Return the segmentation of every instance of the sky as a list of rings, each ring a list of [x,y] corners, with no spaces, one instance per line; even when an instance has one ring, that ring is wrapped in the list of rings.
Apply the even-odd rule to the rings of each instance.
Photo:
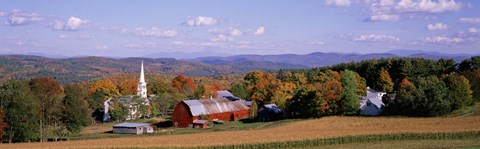
[[[357,53],[380,53],[398,49],[430,51],[455,54],[480,54],[480,1],[476,0],[260,0],[203,0],[173,0],[169,1],[147,0],[128,1],[124,0],[80,0],[76,1],[54,0],[0,0],[0,54],[24,54],[39,53],[51,55],[76,56],[140,57],[156,53],[219,53],[227,55],[248,54],[306,54],[314,52]]]

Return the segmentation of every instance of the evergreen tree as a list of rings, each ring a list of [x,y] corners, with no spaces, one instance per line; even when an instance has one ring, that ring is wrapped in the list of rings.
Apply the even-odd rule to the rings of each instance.
[[[342,85],[342,93],[340,99],[340,105],[342,113],[348,115],[354,115],[358,113],[359,111],[359,104],[360,100],[358,99],[360,98],[356,93],[357,85],[354,73],[349,70],[347,70],[342,73],[341,81]]]

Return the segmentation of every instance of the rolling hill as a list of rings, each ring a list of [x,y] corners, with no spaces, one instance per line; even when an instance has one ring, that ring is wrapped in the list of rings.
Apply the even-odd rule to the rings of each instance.
[[[43,76],[50,76],[64,83],[84,81],[102,77],[114,75],[138,73],[140,64],[143,59],[146,73],[183,74],[193,76],[205,76],[243,73],[256,70],[261,70],[266,71],[282,69],[307,68],[306,66],[268,62],[256,62],[246,61],[220,65],[216,65],[178,60],[171,58],[160,58],[156,59],[146,58],[127,58],[117,59],[101,57],[86,57],[59,59],[47,58],[38,56],[20,55],[9,55],[5,56],[0,56],[0,76],[1,80],[14,79],[26,79]]]
[[[312,67],[316,67],[325,66],[348,62],[359,61],[376,58],[405,57],[417,57],[421,58],[437,60],[441,58],[448,59],[453,59],[458,62],[471,57],[468,55],[454,55],[439,53],[435,53],[416,50],[417,51],[409,50],[393,50],[395,51],[384,53],[358,54],[325,53],[319,52],[312,53],[304,55],[291,54],[269,55],[241,55],[221,57],[201,57],[189,60],[195,62],[199,62],[216,65],[226,64],[235,62],[254,61],[254,62],[265,61],[277,63],[286,63],[291,64],[302,65]],[[408,55],[398,55],[402,53],[408,53]]]

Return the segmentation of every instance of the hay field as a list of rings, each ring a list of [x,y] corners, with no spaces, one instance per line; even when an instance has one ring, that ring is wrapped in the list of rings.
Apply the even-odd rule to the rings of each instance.
[[[294,141],[310,139],[330,138],[337,137],[374,134],[418,133],[451,132],[480,131],[480,115],[475,116],[461,117],[414,118],[373,117],[342,117],[338,116],[326,117],[318,119],[304,120],[281,125],[277,127],[257,130],[228,131],[216,132],[209,132],[190,134],[171,135],[136,137],[113,138],[88,140],[80,140],[61,142],[35,143],[1,144],[0,148],[101,148],[124,147],[180,147],[224,145],[235,144],[250,144],[272,142]]]

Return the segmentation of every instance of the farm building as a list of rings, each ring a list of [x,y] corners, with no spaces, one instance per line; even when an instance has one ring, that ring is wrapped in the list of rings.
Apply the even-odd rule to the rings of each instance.
[[[380,115],[383,111],[385,105],[384,104],[382,101],[382,97],[387,93],[383,92],[379,92],[369,88],[367,88],[367,96],[361,98],[360,105],[360,114],[363,115],[372,115],[372,116],[376,115]]]
[[[199,117],[204,115],[209,117],[207,118],[214,120],[232,121],[247,118],[248,116],[248,112],[249,108],[246,104],[245,100],[241,100],[231,101],[223,97],[211,99],[191,100],[184,100],[177,104],[173,112],[172,119],[172,123],[174,127],[192,127],[195,120],[199,120]]]
[[[257,119],[260,121],[273,121],[277,120],[282,119],[284,114],[283,110],[282,110],[275,104],[268,104],[261,106],[258,110],[257,115]]]
[[[153,128],[150,124],[146,123],[130,123],[126,122],[124,123],[118,124],[113,126],[113,133],[118,133],[135,134],[139,135],[137,134],[149,133],[153,133]]]
[[[196,120],[194,121],[193,122],[193,128],[204,128],[204,129],[208,127],[208,120]]]

